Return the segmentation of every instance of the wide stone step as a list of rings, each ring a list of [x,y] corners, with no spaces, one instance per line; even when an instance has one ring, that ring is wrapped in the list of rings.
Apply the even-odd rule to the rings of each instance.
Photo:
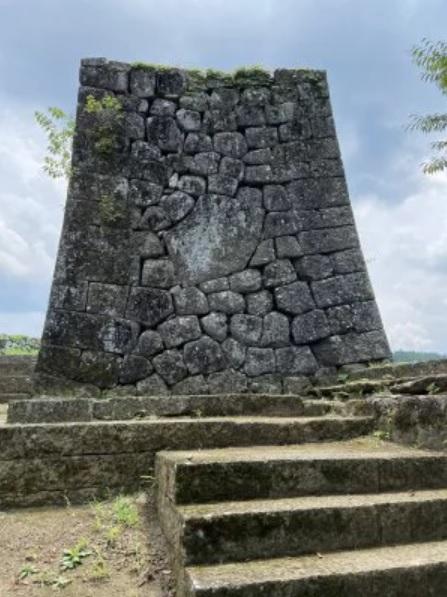
[[[205,567],[194,567],[186,569],[184,586],[179,589],[178,597],[380,597],[444,597],[447,593],[447,541],[403,545],[290,558],[265,560]]]
[[[35,398],[26,404],[12,404],[9,413],[9,422],[33,423],[52,422],[104,420],[128,420],[134,418],[178,416],[204,417],[257,415],[270,416],[319,416],[334,412],[341,412],[345,406],[339,401],[303,399],[294,395],[242,394],[227,394],[225,395],[198,395],[170,396],[167,400],[166,396],[130,396],[95,399],[79,398]]]
[[[0,376],[9,375],[29,375],[33,373],[36,363],[36,358],[29,356],[0,356]]]
[[[377,493],[412,489],[447,488],[447,454],[412,449],[368,438],[362,438],[346,442],[298,445],[294,446],[269,446],[174,452],[160,452],[157,457],[157,475],[160,498],[176,504],[208,503],[230,500],[245,500],[294,497],[309,495]]]
[[[30,399],[30,394],[26,393],[0,393],[0,404],[8,404],[12,403],[16,401],[21,401]]]
[[[166,506],[160,516],[172,518],[164,526],[168,539],[176,550],[178,561],[187,566],[241,561],[262,558],[293,556],[318,552],[365,548],[377,546],[447,539],[447,489],[423,491],[345,496],[316,496],[271,500],[261,500],[200,505],[181,506],[171,512]]]
[[[32,379],[30,375],[0,375],[0,395],[4,394],[23,393],[30,393],[32,390]]]

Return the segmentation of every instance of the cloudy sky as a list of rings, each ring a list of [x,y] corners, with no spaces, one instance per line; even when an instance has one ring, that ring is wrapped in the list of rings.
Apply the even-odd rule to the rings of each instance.
[[[0,332],[41,334],[63,211],[65,189],[62,183],[49,180],[40,168],[47,142],[33,121],[33,111],[55,105],[74,113],[79,59],[91,55],[123,60],[227,69],[242,65],[261,64],[267,67],[314,67],[328,70],[334,111],[358,227],[387,332],[394,349],[435,350],[447,353],[447,176],[427,177],[420,173],[420,165],[427,157],[429,139],[404,131],[409,114],[446,110],[446,101],[435,88],[421,82],[410,58],[410,48],[424,37],[445,40],[446,0],[162,0],[0,0]]]

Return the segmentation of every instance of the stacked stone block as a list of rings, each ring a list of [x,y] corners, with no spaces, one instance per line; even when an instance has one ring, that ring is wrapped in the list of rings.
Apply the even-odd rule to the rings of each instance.
[[[319,71],[278,70],[273,74],[245,71],[237,76],[199,76],[194,72],[89,59],[82,62],[72,173],[62,234],[38,367],[40,378],[51,385],[59,379],[106,388],[123,387],[124,392],[149,394],[292,391],[297,377],[316,376],[348,364],[388,359],[389,350],[361,251],[350,204],[334,126],[325,74]],[[114,109],[88,110],[89,100],[103,101],[105,97],[115,99]]]

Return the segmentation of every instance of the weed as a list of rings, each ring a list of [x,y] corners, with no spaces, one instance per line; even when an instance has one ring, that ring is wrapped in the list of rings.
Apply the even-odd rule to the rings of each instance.
[[[126,527],[133,527],[137,525],[139,521],[139,516],[137,507],[131,502],[131,500],[122,496],[118,496],[114,502],[113,506],[113,510],[115,521],[120,524]]]
[[[82,564],[84,559],[92,554],[91,550],[87,549],[88,545],[86,539],[80,539],[74,547],[70,549],[65,549],[63,552],[63,557],[60,565],[63,570],[70,570],[75,568]]]
[[[109,225],[113,224],[120,220],[123,216],[123,211],[116,201],[113,196],[107,195],[102,195],[99,200],[99,210],[101,219],[104,224]]]
[[[38,573],[39,571],[36,567],[32,565],[27,564],[23,566],[19,572],[18,579],[23,580],[29,577]]]
[[[122,533],[122,528],[119,526],[115,525],[115,526],[110,527],[105,534],[105,538],[108,546],[110,547],[114,547],[115,546],[117,541],[121,535]]]
[[[92,570],[90,578],[94,581],[103,581],[110,577],[110,571],[107,564],[103,558],[100,555],[98,559],[95,563]]]
[[[121,102],[114,96],[110,95],[106,95],[100,99],[96,99],[93,95],[88,95],[86,99],[85,110],[88,114],[95,115],[97,121],[92,130],[94,142],[94,147],[97,153],[104,157],[110,155],[117,146],[119,132],[123,118]]]
[[[433,395],[440,393],[441,389],[434,381],[427,386],[426,390],[428,394]]]

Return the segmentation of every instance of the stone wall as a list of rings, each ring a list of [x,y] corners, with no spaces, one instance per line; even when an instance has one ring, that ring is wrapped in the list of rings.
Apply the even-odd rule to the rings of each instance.
[[[307,70],[277,70],[273,75],[259,70],[242,70],[230,75],[125,64],[98,59],[82,60],[72,173],[63,228],[38,366],[41,384],[54,387],[58,378],[106,389],[123,386],[125,391],[142,394],[294,391],[297,376],[318,376],[347,364],[381,360],[391,356],[365,266],[350,205],[332,114],[325,73]]]

